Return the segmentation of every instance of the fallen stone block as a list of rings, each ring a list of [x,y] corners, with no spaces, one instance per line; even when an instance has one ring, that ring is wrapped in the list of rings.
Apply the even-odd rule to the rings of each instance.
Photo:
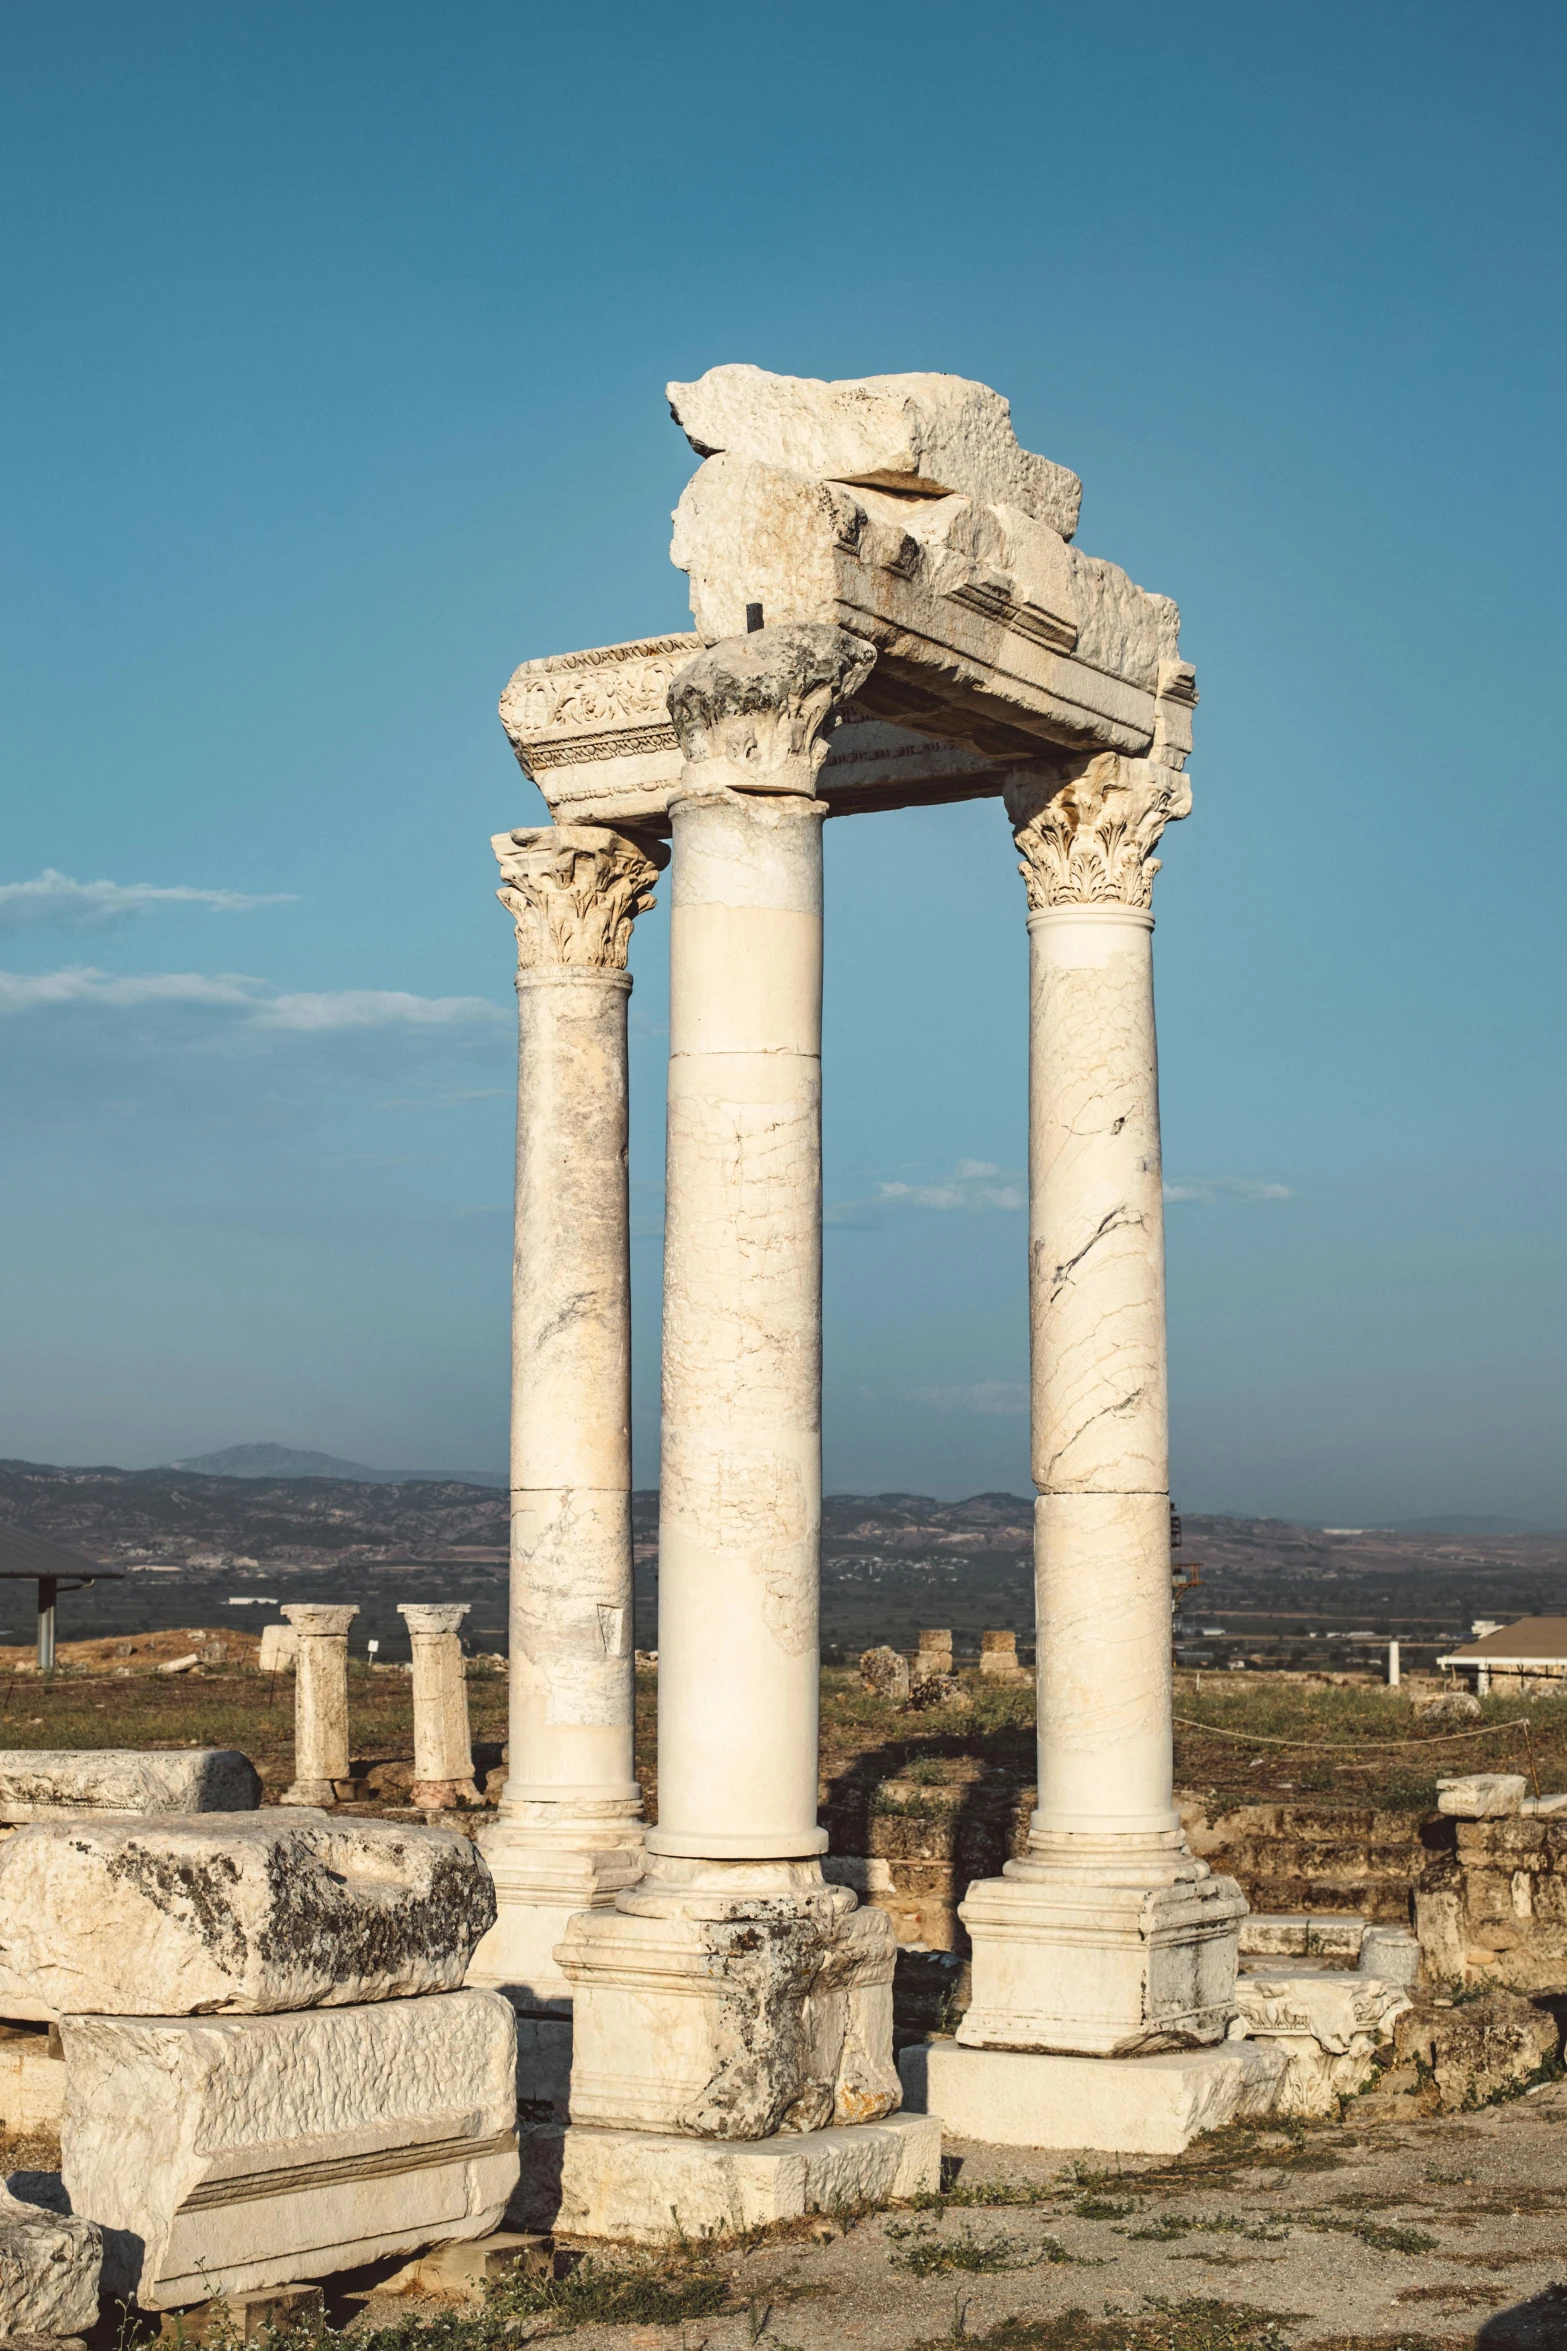
[[[69,2080],[61,2137],[63,2181],[74,2212],[90,2214],[103,2230],[105,2289],[158,2309],[292,2283],[447,2240],[483,2237],[497,2228],[517,2182],[514,2013],[498,1993],[467,1990],[285,2015],[175,2018],[72,2016],[62,2022]]]
[[[624,2130],[541,2125],[520,2133],[522,2177],[508,2220],[514,2225],[576,2236],[611,2236],[645,2242],[667,2241],[674,2233],[725,2235],[843,2206],[906,2198],[939,2187],[941,2127],[932,2116],[896,2114],[877,2122],[742,2141],[722,2141]]]
[[[1519,1809],[1524,1816],[1551,1816],[1567,1811],[1567,1792],[1543,1794],[1537,1797],[1525,1796]]]
[[[94,2224],[16,2195],[9,2184],[0,2190],[0,2339],[28,2336],[60,2338],[80,2335],[97,2323],[104,2240]],[[24,2183],[37,2175],[16,2175]]]
[[[1418,1981],[1421,1962],[1421,1948],[1417,1936],[1408,1929],[1395,1926],[1371,1925],[1366,1928],[1360,1949],[1358,1967],[1360,1973],[1408,1988]]]
[[[471,1840],[444,1830],[271,1809],[261,1814],[162,1821],[106,1818],[32,1824],[0,1844],[0,2015],[49,2020],[70,2014],[178,2016],[200,2012],[252,2013],[350,2005],[457,1987],[495,1913],[494,1882]]]
[[[1286,2060],[1274,2112],[1304,2118],[1335,2116],[1342,2098],[1357,2095],[1393,2048],[1396,2020],[1411,2004],[1400,1986],[1348,1971],[1299,1974],[1269,1972],[1239,1976],[1236,1986],[1237,2013],[1231,2036],[1278,2048]]]
[[[1265,2043],[1240,2040],[1144,2057],[1112,2058],[968,2047],[942,2038],[907,2046],[898,2058],[907,2109],[938,2117],[947,2133],[989,2144],[1147,2154],[1179,2154],[1199,2133],[1271,2115],[1286,2071],[1285,2053]]]
[[[318,2332],[326,2319],[323,2289],[314,2285],[291,2285],[263,2291],[220,2296],[199,2308],[164,2316],[159,2339],[173,2343],[204,2342],[216,2337],[226,2342],[250,2343],[266,2333],[307,2326]]]
[[[1559,2053],[1560,2033],[1550,2014],[1520,1994],[1496,1989],[1456,2005],[1419,2000],[1398,2017],[1394,2038],[1394,2069],[1384,2081],[1384,2090],[1409,2090],[1421,2111],[1454,2112],[1475,2108],[1516,2093],[1531,2082]]]
[[[483,2301],[486,2286],[515,2274],[548,2277],[554,2273],[554,2249],[550,2235],[503,2231],[479,2240],[447,2244],[422,2257],[393,2281],[393,2289],[476,2302]]]
[[[260,1805],[261,1781],[252,1763],[239,1751],[218,1749],[159,1752],[131,1750],[39,1750],[0,1751],[0,1821],[19,1822],[103,1812],[166,1815],[253,1811]]]
[[[1467,1819],[1483,1819],[1519,1814],[1522,1809],[1527,1783],[1522,1774],[1471,1774],[1437,1780],[1437,1802],[1440,1813]]]

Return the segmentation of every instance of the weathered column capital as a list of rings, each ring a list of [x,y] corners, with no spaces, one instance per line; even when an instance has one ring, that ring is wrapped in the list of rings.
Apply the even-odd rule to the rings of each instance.
[[[650,888],[669,855],[667,847],[590,824],[525,828],[491,837],[504,882],[496,896],[514,917],[520,974],[535,969],[625,970],[633,920],[655,904]]]
[[[686,763],[685,789],[783,793],[813,798],[833,715],[864,683],[877,659],[874,647],[848,632],[825,623],[783,623],[720,641],[678,671],[667,692],[670,717]]]
[[[1066,781],[1022,775],[1010,780],[1005,794],[1031,913],[1078,905],[1117,905],[1148,910],[1160,860],[1151,854],[1167,823],[1187,816],[1192,804],[1190,781],[1183,772],[1150,760],[1134,760],[1112,752],[1096,755],[1082,772]]]

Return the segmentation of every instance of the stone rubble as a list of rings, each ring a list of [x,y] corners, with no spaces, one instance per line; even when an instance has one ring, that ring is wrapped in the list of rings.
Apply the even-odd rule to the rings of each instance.
[[[19,2336],[66,2338],[82,2335],[98,2321],[104,2245],[101,2230],[89,2221],[60,2212],[15,2191],[29,2187],[38,2175],[18,2174],[0,2190],[0,2341]]]

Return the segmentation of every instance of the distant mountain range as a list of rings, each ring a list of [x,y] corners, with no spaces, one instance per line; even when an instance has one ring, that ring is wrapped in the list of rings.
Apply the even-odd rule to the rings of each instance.
[[[397,1484],[415,1482],[453,1482],[504,1487],[509,1482],[506,1471],[413,1471],[380,1469],[318,1451],[265,1443],[236,1445],[198,1457],[183,1458],[162,1466],[207,1476],[263,1479],[292,1478],[323,1478],[375,1484]]]

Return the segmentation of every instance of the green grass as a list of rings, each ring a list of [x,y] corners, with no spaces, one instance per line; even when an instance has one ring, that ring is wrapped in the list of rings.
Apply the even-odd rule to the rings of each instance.
[[[886,2232],[892,2238],[919,2237],[907,2250],[889,2256],[894,2265],[921,2279],[948,2273],[991,2274],[1035,2267],[1044,2264],[1066,2264],[1073,2259],[1057,2239],[1047,2236],[1029,2247],[1009,2238],[978,2239],[966,2228],[954,2238],[940,2239],[929,2233],[892,2224]]]

